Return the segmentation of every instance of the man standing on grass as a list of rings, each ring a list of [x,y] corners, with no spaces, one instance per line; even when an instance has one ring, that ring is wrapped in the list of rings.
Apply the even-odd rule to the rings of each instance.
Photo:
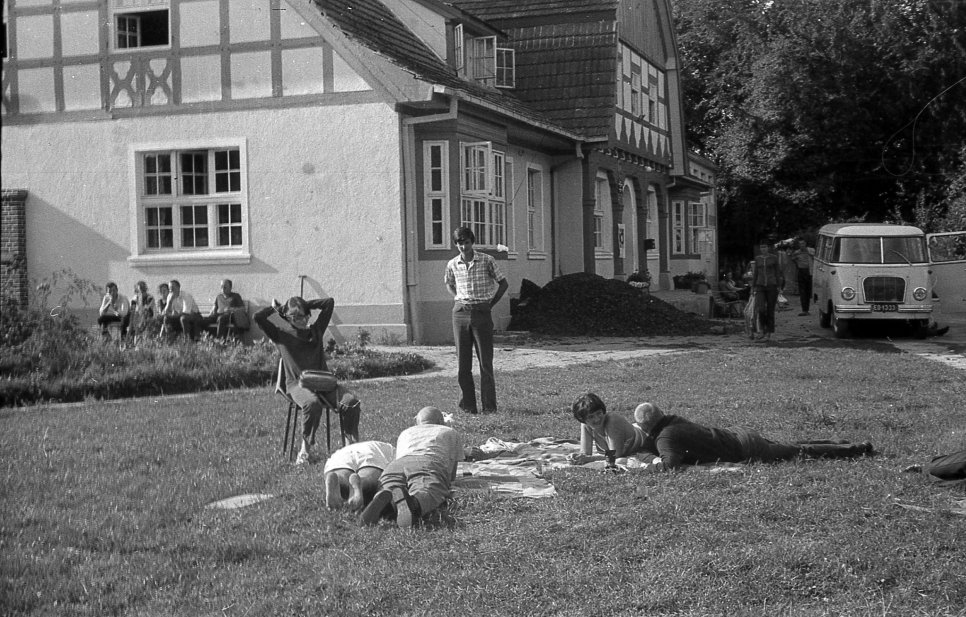
[[[460,253],[447,263],[444,278],[445,285],[454,296],[454,305],[452,316],[455,343],[458,359],[458,381],[461,391],[458,407],[462,412],[478,413],[474,379],[472,373],[473,351],[475,347],[480,369],[480,385],[482,409],[483,413],[495,413],[497,408],[493,360],[493,323],[491,311],[508,289],[508,283],[492,256],[474,250],[475,234],[468,227],[459,227],[453,231],[453,239]]]

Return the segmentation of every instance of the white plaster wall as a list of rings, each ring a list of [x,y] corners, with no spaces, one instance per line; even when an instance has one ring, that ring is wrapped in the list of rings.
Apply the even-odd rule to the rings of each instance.
[[[399,132],[397,115],[385,104],[367,104],[164,116],[106,121],[4,126],[2,145],[3,187],[27,189],[27,253],[30,278],[39,279],[65,267],[101,285],[113,279],[126,294],[140,278],[154,290],[160,281],[175,278],[203,304],[216,294],[219,278],[232,277],[237,291],[257,305],[300,293],[300,274],[305,274],[305,297],[333,296],[338,303],[333,324],[363,324],[373,332],[384,326],[402,332],[403,310],[400,208]],[[131,265],[131,221],[129,144],[196,139],[200,136],[247,139],[251,263],[247,265],[211,266]]]

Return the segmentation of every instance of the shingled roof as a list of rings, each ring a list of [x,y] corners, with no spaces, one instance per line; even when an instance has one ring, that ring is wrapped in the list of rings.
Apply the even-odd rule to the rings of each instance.
[[[618,0],[450,0],[446,3],[457,7],[503,30],[510,37],[509,46],[516,50],[517,96],[556,123],[587,138],[607,138],[615,115],[618,37],[616,28]]]
[[[456,70],[445,63],[389,9],[379,0],[313,0],[324,16],[348,37],[426,82],[446,87],[473,99],[486,102],[515,116],[568,135],[574,134],[534,107],[520,100],[514,92],[484,86],[474,81],[463,79],[457,75]]]

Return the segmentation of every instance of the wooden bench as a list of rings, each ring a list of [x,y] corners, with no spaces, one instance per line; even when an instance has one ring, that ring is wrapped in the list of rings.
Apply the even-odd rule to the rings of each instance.
[[[242,339],[246,333],[251,329],[251,308],[249,300],[243,300],[244,304],[244,312],[248,318],[248,325],[245,327],[241,327],[235,324],[233,319],[228,329],[228,335],[238,339]],[[211,312],[214,305],[213,301],[203,304],[198,302],[198,307],[202,317],[207,318]],[[216,336],[217,330],[217,323],[213,323],[204,327],[204,328],[212,337]]]
[[[739,299],[735,300],[724,299],[723,292],[716,290],[710,290],[711,300],[710,310],[711,312],[710,318],[720,317],[731,318],[742,318],[745,306],[745,302]]]

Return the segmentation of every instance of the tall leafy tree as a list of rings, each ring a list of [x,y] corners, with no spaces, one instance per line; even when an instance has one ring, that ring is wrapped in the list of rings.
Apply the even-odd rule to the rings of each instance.
[[[923,203],[938,204],[932,214],[942,217],[953,172],[961,166],[966,138],[966,1],[949,0],[676,0],[674,7],[683,65],[686,113],[694,147],[720,165],[722,215],[719,221],[725,252],[746,252],[757,237],[768,232],[788,236],[835,219],[866,217],[870,220],[912,219]]]

